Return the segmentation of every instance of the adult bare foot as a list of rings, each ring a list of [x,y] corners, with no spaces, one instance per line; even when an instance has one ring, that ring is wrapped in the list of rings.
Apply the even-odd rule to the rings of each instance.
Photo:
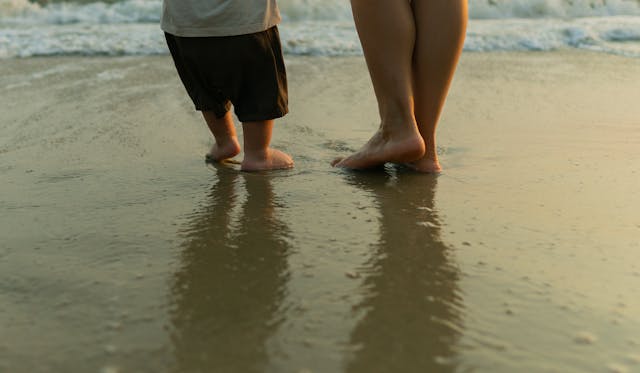
[[[236,138],[232,138],[226,142],[221,144],[215,143],[205,157],[208,162],[220,162],[233,157],[239,154],[241,150],[239,142]]]
[[[434,174],[439,173],[443,170],[437,158],[436,159],[432,159],[425,156],[425,157],[413,162],[404,163],[404,165],[416,171],[424,173],[430,173]]]
[[[338,167],[352,169],[365,169],[375,167],[388,162],[395,163],[408,163],[416,160],[424,156],[425,152],[425,147],[424,142],[417,129],[412,130],[406,134],[399,134],[395,133],[392,135],[387,133],[381,128],[374,135],[361,149],[349,157],[336,159],[332,163],[333,167]]]
[[[241,165],[241,170],[249,172],[258,171],[263,171],[285,169],[293,168],[294,163],[291,157],[287,154],[279,150],[271,148],[267,148],[265,152],[261,154],[245,154],[245,157]]]

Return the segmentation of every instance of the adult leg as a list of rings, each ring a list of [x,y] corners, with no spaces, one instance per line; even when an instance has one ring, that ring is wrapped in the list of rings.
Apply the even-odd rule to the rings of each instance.
[[[209,128],[215,139],[215,143],[207,155],[207,160],[218,162],[235,156],[240,153],[240,146],[238,141],[232,116],[230,112],[228,112],[221,118],[217,118],[213,112],[203,111],[202,114]]]
[[[245,154],[241,167],[242,171],[257,171],[281,169],[285,169],[293,167],[294,163],[289,155],[279,150],[275,149],[269,147],[272,135],[274,120],[269,120],[265,121],[260,121],[243,123],[244,150]]]
[[[351,4],[356,25],[362,45],[378,103],[381,120],[380,130],[358,152],[344,159],[335,161],[334,166],[358,169],[371,167],[387,162],[409,162],[421,158],[424,153],[424,144],[415,122],[412,80],[412,57],[414,48],[415,32],[414,18],[409,0],[352,0]]]
[[[425,143],[426,149],[425,155],[419,160],[408,164],[420,172],[439,172],[441,168],[437,156],[435,132],[462,49],[466,32],[467,18],[467,0],[413,0],[413,4],[416,28],[416,38],[413,63],[414,69],[414,82],[415,114],[418,126]]]

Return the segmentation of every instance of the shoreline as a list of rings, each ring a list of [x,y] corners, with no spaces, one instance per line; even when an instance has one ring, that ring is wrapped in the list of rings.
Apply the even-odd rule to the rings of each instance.
[[[377,173],[348,173],[329,167],[330,160],[359,147],[377,128],[377,107],[363,57],[284,57],[288,63],[291,113],[277,123],[272,141],[296,159],[295,170],[266,175],[238,173],[235,169],[205,166],[203,157],[212,142],[206,128],[183,89],[169,57],[54,57],[5,60],[0,65],[0,177],[4,183],[0,207],[0,271],[4,279],[0,292],[1,371],[286,371],[341,372],[402,371],[599,372],[609,369],[637,369],[640,340],[639,248],[640,118],[640,65],[631,58],[580,52],[464,53],[438,131],[443,174],[435,178],[389,168]]]

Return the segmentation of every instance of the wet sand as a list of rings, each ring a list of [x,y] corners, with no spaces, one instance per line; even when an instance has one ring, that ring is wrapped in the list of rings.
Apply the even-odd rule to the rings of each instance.
[[[167,57],[86,58],[38,58],[2,61],[0,65],[0,238],[0,372],[640,372],[640,115],[640,65],[637,60],[589,53],[556,52],[528,54],[464,54],[440,128],[441,177],[419,175],[392,167],[365,173],[350,173],[329,168],[330,159],[356,149],[376,129],[377,110],[362,58],[289,58],[291,114],[278,123],[273,143],[294,155],[297,169],[269,174],[242,174],[232,167],[205,166],[204,155],[212,141],[187,98]]]

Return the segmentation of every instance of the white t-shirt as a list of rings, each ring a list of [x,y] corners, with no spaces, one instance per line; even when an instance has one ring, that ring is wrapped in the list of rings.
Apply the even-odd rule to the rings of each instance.
[[[282,20],[275,0],[163,0],[163,13],[161,23],[162,30],[172,35],[187,37],[230,36],[248,34],[264,31],[278,24]]]

